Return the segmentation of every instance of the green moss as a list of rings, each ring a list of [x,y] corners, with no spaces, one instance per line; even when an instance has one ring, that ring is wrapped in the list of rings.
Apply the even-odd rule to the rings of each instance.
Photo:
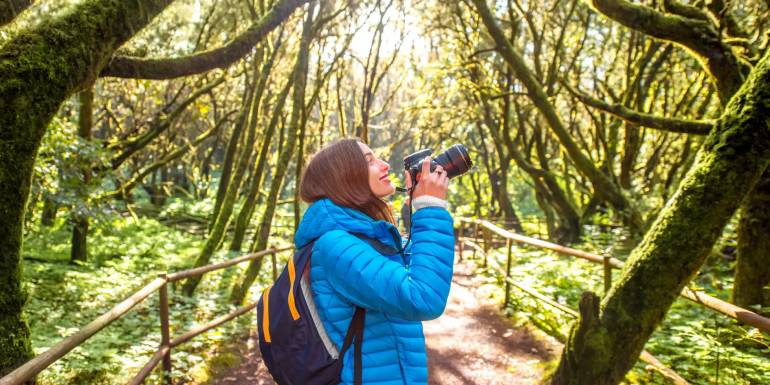
[[[116,0],[100,0],[80,3],[55,17],[46,20],[19,33],[0,48],[0,151],[0,212],[3,218],[0,229],[0,287],[2,291],[0,326],[4,332],[0,340],[0,374],[29,357],[29,331],[23,313],[26,298],[20,287],[20,256],[23,222],[35,157],[45,130],[62,102],[74,92],[92,82],[117,47],[138,31],[167,5],[169,1],[142,0],[131,2]]]

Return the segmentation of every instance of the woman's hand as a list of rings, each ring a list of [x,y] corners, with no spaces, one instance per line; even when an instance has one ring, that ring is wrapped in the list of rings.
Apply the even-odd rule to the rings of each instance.
[[[445,200],[447,191],[449,178],[447,176],[442,166],[437,165],[434,172],[430,172],[430,157],[426,157],[422,164],[422,170],[413,194],[413,200],[423,195],[428,195]],[[406,188],[412,188],[411,175],[405,170]]]

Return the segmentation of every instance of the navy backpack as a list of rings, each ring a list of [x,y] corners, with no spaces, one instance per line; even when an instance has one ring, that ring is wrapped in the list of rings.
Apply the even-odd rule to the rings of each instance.
[[[357,307],[346,334],[343,345],[339,351],[326,332],[319,317],[310,288],[309,278],[305,274],[308,270],[314,241],[295,252],[294,256],[289,260],[285,269],[272,285],[265,289],[257,306],[257,318],[259,334],[259,345],[263,360],[273,379],[280,385],[338,385],[341,381],[340,376],[344,355],[354,342],[354,384],[362,385],[362,366],[361,349],[365,317],[365,309]],[[365,240],[380,253],[386,255],[393,255],[401,251],[373,239],[357,234],[353,234]]]

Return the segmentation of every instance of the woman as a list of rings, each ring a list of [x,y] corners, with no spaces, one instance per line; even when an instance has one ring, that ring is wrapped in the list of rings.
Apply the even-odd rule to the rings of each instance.
[[[311,204],[305,213],[295,236],[297,250],[315,239],[310,265],[311,288],[322,324],[337,349],[341,347],[356,306],[366,309],[362,350],[363,383],[381,385],[428,384],[427,359],[421,321],[437,318],[444,311],[453,273],[454,241],[452,218],[446,209],[447,176],[440,166],[431,173],[428,159],[424,164],[414,192],[411,240],[409,248],[403,255],[384,256],[355,234],[360,234],[400,249],[402,241],[389,206],[383,199],[396,191],[388,178],[389,165],[375,156],[367,145],[354,139],[345,139],[334,143],[319,151],[305,169],[300,188],[301,199]],[[349,349],[343,358],[342,384],[353,384],[353,349]],[[412,186],[407,173],[407,188]]]

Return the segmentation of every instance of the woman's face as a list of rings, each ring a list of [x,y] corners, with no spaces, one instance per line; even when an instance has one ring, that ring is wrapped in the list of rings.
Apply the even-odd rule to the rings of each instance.
[[[395,188],[392,184],[388,176],[389,166],[386,162],[377,158],[369,147],[365,143],[357,142],[362,151],[368,164],[369,184],[371,190],[378,198],[383,198],[392,194],[395,192]]]

